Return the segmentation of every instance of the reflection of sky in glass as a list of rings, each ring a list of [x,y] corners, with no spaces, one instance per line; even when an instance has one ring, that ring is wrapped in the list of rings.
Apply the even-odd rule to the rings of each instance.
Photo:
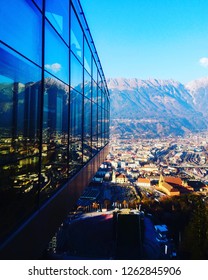
[[[15,82],[20,82],[25,84],[29,82],[36,82],[40,81],[40,75],[41,69],[36,66],[32,63],[22,57],[15,52],[7,48],[3,45],[0,44],[0,82],[3,82],[12,79],[14,83]]]
[[[69,50],[68,48],[62,40],[57,35],[51,26],[47,23],[46,24],[46,30],[45,51],[45,67],[47,71],[56,76],[63,81],[68,84],[69,82],[69,69],[68,65],[69,59]]]
[[[46,16],[51,23],[57,31],[60,34],[67,44],[69,43],[69,1],[67,0],[58,1],[56,0],[47,0],[46,3]]]
[[[35,3],[36,1],[36,4],[40,7],[38,8],[42,9],[42,0],[34,0]]]
[[[83,52],[83,35],[82,30],[74,13],[73,9],[72,8],[71,17],[71,49],[75,55],[76,55],[81,62],[82,62]]]
[[[46,16],[58,31],[60,31],[61,35],[62,34],[63,28],[63,17],[59,15],[54,13],[50,13],[46,12]]]
[[[85,39],[84,44],[84,51],[85,49],[84,54],[84,66],[87,71],[91,74],[91,52],[87,43]]]
[[[0,75],[0,83],[8,84],[13,82],[13,80],[8,77],[7,77]]]
[[[28,1],[26,6],[24,1],[19,1],[7,0],[5,1],[1,1],[0,16],[0,36],[1,40],[16,49],[16,50],[40,65],[41,63],[41,25],[41,15],[39,10],[35,7],[33,3]]]
[[[77,89],[77,87],[82,85],[83,71],[82,65],[80,63],[75,56],[71,53],[71,73],[70,71],[71,77],[71,85],[72,87]],[[80,88],[79,92],[82,89]]]

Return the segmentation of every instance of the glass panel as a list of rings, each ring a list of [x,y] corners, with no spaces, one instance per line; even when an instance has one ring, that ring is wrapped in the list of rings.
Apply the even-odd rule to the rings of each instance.
[[[98,73],[98,85],[101,89],[102,87],[102,81],[101,76],[99,70]]]
[[[45,69],[52,74],[63,81],[64,82],[68,84],[69,82],[69,49],[61,39],[56,33],[50,25],[46,21],[45,42]]]
[[[94,156],[98,151],[98,139],[97,135],[93,136],[92,137],[92,155]]]
[[[84,163],[88,161],[89,161],[92,156],[92,149],[91,144],[92,146],[91,139],[92,138],[85,138],[83,141],[83,161]]]
[[[11,230],[21,222],[36,209],[37,205],[37,198],[39,182],[38,179],[38,169],[39,157],[29,157],[20,160],[16,162],[9,163],[5,165],[0,165],[0,209],[1,213],[3,213],[0,217],[0,240],[6,236]]]
[[[45,89],[44,96],[43,123],[43,133],[42,156],[41,184],[41,201],[51,196],[65,181],[68,175],[68,118],[69,96],[69,87],[65,84],[54,78],[48,74],[46,74],[44,82]]]
[[[71,140],[73,141],[77,141],[82,139],[82,128],[83,110],[83,95],[82,95],[74,90],[72,90],[70,96],[70,126]]]
[[[104,139],[105,129],[105,120],[106,114],[105,116],[105,111],[106,110],[102,109],[102,136]]]
[[[83,150],[83,160],[84,162],[88,161],[91,157],[91,101],[87,98],[85,98],[84,101],[84,129],[83,134],[84,140],[83,138],[84,143]]]
[[[92,57],[90,49],[88,44],[85,38],[84,43],[84,66],[86,70],[87,70],[90,75],[91,73],[91,63]]]
[[[71,86],[78,91],[81,92],[83,91],[83,67],[73,54],[71,52],[71,73],[70,71],[71,77]]]
[[[92,93],[92,99],[96,104],[97,102],[97,91],[98,89],[97,85],[93,80]]]
[[[0,16],[0,36],[1,40],[16,50],[35,62],[41,66],[42,51],[41,53],[42,41],[42,32],[41,30],[42,26],[41,22],[42,18],[40,12],[34,4],[30,1],[18,0],[20,1],[9,0],[5,1],[1,1]]]
[[[71,143],[69,147],[69,176],[71,176],[75,174],[82,166],[83,165],[82,152],[82,141],[80,140],[81,141],[71,142]]]
[[[101,108],[102,104],[102,92],[100,88],[98,86],[98,104]]]
[[[97,142],[97,131],[98,129],[97,116],[98,118],[97,113],[97,105],[96,103],[92,103],[92,135],[95,142],[95,138]]]
[[[91,101],[87,98],[85,98],[84,101],[84,133],[83,131],[84,137],[91,137]]]
[[[68,44],[69,40],[69,1],[67,0],[58,1],[56,0],[46,0],[46,16],[51,23],[57,31],[60,34],[67,44]]]
[[[104,107],[107,111],[107,94],[105,90],[104,95]]]
[[[69,176],[71,176],[80,169],[83,163],[83,153],[82,140],[83,112],[83,95],[79,93],[75,90],[71,89],[70,98],[70,135],[69,156]]]
[[[34,1],[41,10],[42,10],[42,0],[34,0]]]
[[[98,134],[101,134],[102,130],[102,108],[98,106]]]
[[[79,62],[83,63],[83,33],[77,18],[73,9],[72,7],[71,9],[71,49],[76,57],[81,61]]]
[[[98,145],[97,146],[99,151],[102,147],[102,136],[100,133],[98,136]]]
[[[48,150],[44,148],[47,146],[43,146],[42,160],[41,179],[41,183],[40,181],[41,186],[40,195],[41,202],[46,199],[50,197],[56,190],[66,182],[68,175],[68,157],[67,146],[66,146],[62,143],[59,148]]]
[[[97,67],[93,58],[93,78],[96,83],[97,83]]]
[[[89,98],[91,99],[91,77],[85,69],[84,74],[84,95]]]
[[[104,114],[104,132],[106,133],[108,130],[108,113],[105,109]]]
[[[39,137],[40,107],[39,103],[40,99],[40,88],[41,72],[39,68],[0,44],[0,210],[2,214],[0,217],[0,239],[10,230],[32,212],[37,205],[38,172],[39,154]]]
[[[48,74],[46,74],[44,82],[45,82],[44,102],[43,115],[43,151],[56,148],[54,147],[62,147],[63,145],[67,145],[68,133],[68,117],[69,87],[65,84],[54,78]]]
[[[39,129],[39,113],[40,87],[41,73],[40,69],[27,61],[13,52],[2,46],[0,46],[0,136],[0,140],[3,144],[1,148],[1,163],[13,161],[26,156],[30,156],[38,153]]]

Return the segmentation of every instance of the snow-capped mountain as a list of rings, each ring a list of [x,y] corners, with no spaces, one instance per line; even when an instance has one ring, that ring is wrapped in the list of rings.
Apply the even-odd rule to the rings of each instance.
[[[208,77],[205,77],[203,78],[189,82],[186,86],[186,88],[190,93],[192,97],[195,108],[205,116],[203,117],[208,117]]]
[[[200,88],[200,94],[202,91],[200,86],[196,87],[197,81],[190,83],[186,86],[174,80],[167,80],[147,79],[149,80],[133,79],[118,78],[116,79],[108,79],[107,82],[111,98],[111,113],[112,125],[116,121],[120,127],[119,130],[122,127],[121,122],[126,128],[128,122],[128,130],[132,130],[132,126],[139,132],[147,131],[166,135],[169,134],[177,134],[181,135],[188,131],[195,131],[207,128],[205,117],[202,113],[202,105],[200,108],[198,101],[198,94],[196,89]],[[205,80],[203,80],[203,84],[207,91],[203,90],[203,93],[208,91]],[[126,120],[132,120],[129,122]]]

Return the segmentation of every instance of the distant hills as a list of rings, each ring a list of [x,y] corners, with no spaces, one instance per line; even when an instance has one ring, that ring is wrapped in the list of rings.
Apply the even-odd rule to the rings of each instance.
[[[146,80],[136,79],[127,79],[123,78],[109,79],[107,81],[111,99],[111,132],[129,136],[136,135],[141,135],[144,137],[154,137],[172,135],[183,135],[188,132],[194,132],[203,130],[207,128],[208,110],[208,77],[193,81],[185,85],[173,80],[164,80],[150,79]]]

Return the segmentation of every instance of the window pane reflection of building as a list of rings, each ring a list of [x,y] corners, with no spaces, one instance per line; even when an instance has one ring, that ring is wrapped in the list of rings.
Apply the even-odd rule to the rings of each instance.
[[[82,92],[83,88],[82,84],[83,82],[83,68],[82,66],[75,56],[71,53],[71,73],[70,71],[71,77],[71,86],[75,89],[80,92]]]
[[[8,0],[4,1],[1,1],[0,16],[0,36],[1,40],[7,44],[12,46],[16,50],[39,65],[41,65],[42,54],[41,50],[42,44],[42,19],[40,11],[36,8],[32,1],[19,1]],[[30,26],[30,28],[27,27]]]
[[[77,170],[81,167],[83,160],[82,144],[83,144],[82,140],[83,126],[83,95],[78,92],[75,90],[71,89],[70,98],[70,135],[69,154],[70,158],[69,159],[69,165],[71,170],[70,172]]]
[[[39,146],[39,130],[40,88],[41,72],[39,68],[15,53],[2,46],[0,48],[0,137],[0,211],[5,214],[0,216],[0,224],[2,236],[10,230],[10,225],[14,225],[34,210],[37,202],[38,180]]]
[[[68,65],[69,57],[69,49],[63,41],[56,33],[55,31],[48,22],[46,22],[45,29],[45,69],[53,75],[55,76],[64,82],[68,84],[69,82],[69,69]]]
[[[68,117],[69,95],[69,86],[63,83],[47,74],[44,82],[45,88],[44,96],[43,117],[43,133],[42,156],[41,190],[41,197],[44,198],[49,196],[64,182],[68,175],[68,130]]]
[[[71,49],[74,54],[82,64],[83,58],[83,34],[82,29],[79,23],[73,8],[71,10]]]
[[[49,20],[56,30],[65,41],[68,45],[69,41],[69,1],[67,0],[58,1],[56,0],[46,0],[46,16],[48,20]]]
[[[91,139],[91,100],[87,98],[84,98],[84,123],[83,130],[84,128],[83,135],[83,161],[86,162],[91,158],[92,154],[92,149],[91,144],[92,146]]]

